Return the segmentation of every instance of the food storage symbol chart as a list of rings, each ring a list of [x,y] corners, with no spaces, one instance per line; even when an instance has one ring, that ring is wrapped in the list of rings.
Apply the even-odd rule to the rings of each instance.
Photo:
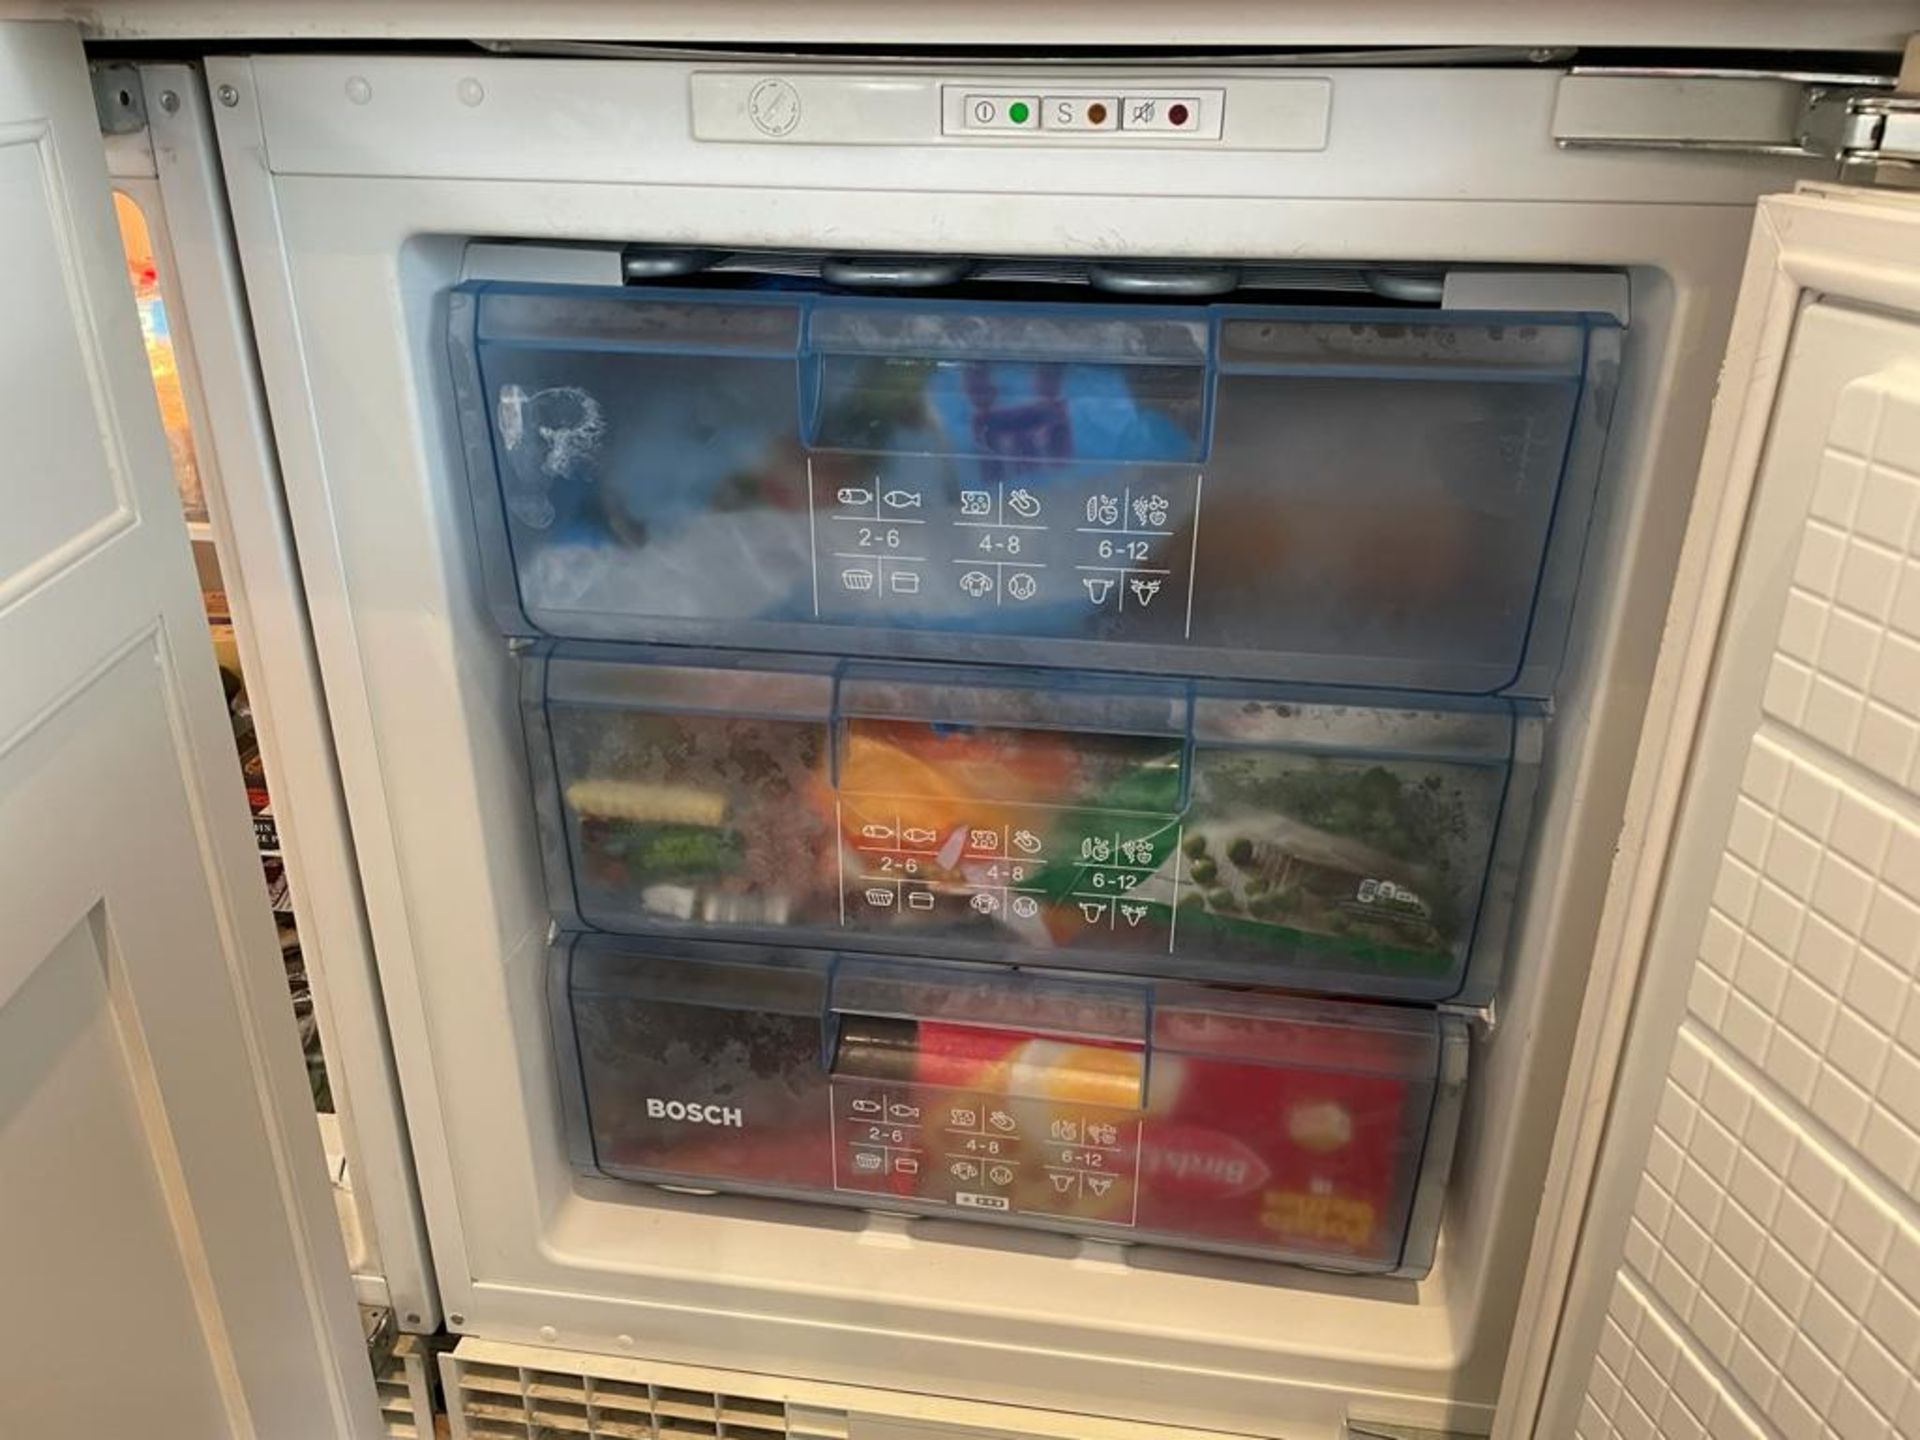
[[[809,467],[816,618],[840,622],[1163,640],[1190,635],[1202,475],[1176,467],[1131,467],[1123,474],[1069,465],[1025,479],[956,479],[938,462],[894,463],[883,472],[862,470],[850,484],[846,467]]]
[[[1036,947],[1090,945],[1131,950],[1172,950],[1180,880],[1181,826],[1176,818],[1021,807],[1021,819],[995,824],[938,828],[890,806],[888,797],[844,795],[840,822],[853,841],[842,871],[842,924],[860,931],[912,926],[938,932],[971,933],[988,921]]]
[[[885,486],[877,479],[870,484],[832,486],[823,537],[819,520],[815,519],[815,592],[819,596],[823,557],[831,598],[875,601],[882,611],[918,608],[902,605],[928,592],[928,567],[932,562],[924,486]],[[830,548],[824,558],[819,552],[822,539]],[[810,475],[810,494],[818,486]],[[816,615],[823,607],[816,598]]]
[[[1132,1226],[1136,1216],[1141,1121],[1137,1113],[1012,1095],[953,1090],[938,1086],[878,1083],[837,1078],[832,1083],[835,1189],[884,1194],[981,1212],[1046,1215]]]

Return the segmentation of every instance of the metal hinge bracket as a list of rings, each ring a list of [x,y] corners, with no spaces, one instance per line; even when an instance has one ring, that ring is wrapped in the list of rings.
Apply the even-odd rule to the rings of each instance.
[[[1391,1423],[1348,1419],[1345,1440],[1484,1440],[1484,1437],[1470,1435],[1466,1432],[1400,1425]]]
[[[1920,94],[1884,77],[1810,72],[1636,67],[1576,67],[1561,79],[1552,124],[1553,139],[1560,148],[1650,150],[1802,159],[1851,179],[1891,175],[1920,164]]]
[[[140,75],[131,63],[96,62],[88,66],[101,133],[114,135],[136,133],[147,128],[147,116]]]
[[[1808,91],[1797,138],[1808,154],[1834,160],[1844,167],[1892,165],[1920,165],[1920,95],[1814,88]]]

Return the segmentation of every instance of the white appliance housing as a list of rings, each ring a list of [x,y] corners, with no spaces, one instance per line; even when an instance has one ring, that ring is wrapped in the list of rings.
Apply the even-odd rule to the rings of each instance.
[[[1571,1043],[1605,873],[1713,376],[1696,358],[1718,351],[1753,197],[1785,176],[1765,163],[1555,149],[1548,124],[1560,77],[1523,71],[1151,72],[1155,90],[1222,91],[1227,115],[1270,113],[1270,91],[1304,89],[1331,119],[1285,152],[1076,140],[1070,148],[942,133],[930,96],[1048,89],[1029,74],[791,72],[808,117],[824,109],[828,131],[745,141],[719,119],[770,72],[666,62],[260,58],[209,67],[237,101],[215,109],[287,484],[416,1148],[443,1300],[454,1327],[489,1336],[713,1363],[750,1352],[759,1368],[1231,1429],[1334,1430],[1353,1412],[1452,1428],[1486,1423],[1496,1397],[1556,1106],[1551,1085]],[[1111,1246],[979,1237],[953,1228],[573,1181],[544,1036],[545,905],[528,805],[512,658],[481,608],[443,346],[444,290],[467,272],[470,237],[889,251],[1606,266],[1630,277],[1625,371],[1497,1026],[1479,1046],[1466,1132],[1435,1273],[1420,1286],[1315,1277],[1232,1263],[1158,1261],[1148,1270]],[[1071,85],[1125,91],[1139,76],[1069,71]],[[1427,139],[1410,152],[1403,117],[1418,114]]]
[[[252,333],[284,491],[284,533],[270,464],[232,470],[267,501],[230,522],[263,604],[297,596],[314,655],[261,651],[267,685],[325,719],[338,777],[317,768],[291,787],[344,934],[363,909],[384,1015],[361,984],[346,1022],[364,1045],[352,1092],[388,1155],[407,1139],[433,1273],[401,1282],[460,1334],[517,1344],[1249,1435],[1332,1438],[1360,1422],[1520,1434],[1610,1434],[1643,1316],[1666,1328],[1664,1384],[1683,1392],[1673,1357],[1712,1352],[1653,1300],[1660,1262],[1625,1241],[1704,913],[1708,859],[1723,849],[1738,775],[1686,764],[1711,682],[1706,734],[1746,746],[1759,723],[1799,730],[1896,824],[1912,818],[1912,785],[1779,703],[1758,723],[1762,671],[1715,663],[1718,643],[1770,650],[1819,456],[1763,489],[1753,538],[1743,524],[1791,318],[1814,287],[1904,310],[1884,348],[1833,369],[1831,390],[1880,365],[1880,391],[1905,396],[1895,359],[1912,332],[1911,204],[1841,196],[1778,202],[1750,247],[1755,200],[1807,174],[1797,158],[1555,145],[1567,78],[1554,68],[1033,68],[327,54],[209,59],[205,92],[153,119],[204,177],[222,169],[247,308],[194,313]],[[1420,1282],[1338,1276],[760,1200],[695,1196],[574,1178],[554,1082],[545,1002],[547,919],[510,654],[482,605],[444,347],[447,288],[503,264],[596,277],[627,242],[799,250],[1435,265],[1479,305],[1539,306],[1567,271],[1624,276],[1625,358],[1499,995],[1475,1034],[1473,1078],[1434,1271]],[[1201,117],[1194,134],[1009,133],[965,122],[970,97],[1191,96]],[[1865,1127],[1821,1112],[1810,1089],[1786,1111],[1906,1243],[1915,1211]],[[1723,411],[1698,504],[1694,484],[1744,258],[1756,300],[1727,362],[1753,374],[1751,407]],[[1726,1061],[1719,1018],[1689,1018],[1675,1075],[1711,1064],[1778,1106],[1767,1055]],[[1661,895],[1676,819],[1687,886],[1677,901]],[[1882,1350],[1920,1343],[1920,1332],[1861,1322]],[[753,110],[774,80],[803,118]],[[1622,1048],[1643,958],[1651,997]],[[1815,399],[1780,422],[1818,430],[1826,418]],[[1696,1369],[1742,1405],[1723,1359]],[[1744,543],[1774,568],[1734,581]],[[1828,258],[1860,244],[1872,277]],[[1819,232],[1801,253],[1780,226]],[[1741,631],[1718,627],[1729,594]],[[1920,1046],[1882,1035],[1896,1060]]]

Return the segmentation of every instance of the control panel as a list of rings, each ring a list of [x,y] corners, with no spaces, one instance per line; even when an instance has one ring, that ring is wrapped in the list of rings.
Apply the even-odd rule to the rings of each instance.
[[[1133,86],[1087,89],[1052,86],[1008,88],[952,84],[942,86],[942,131],[945,135],[987,133],[1058,138],[1062,134],[1213,141],[1224,135],[1225,91],[1199,88],[1147,89]]]
[[[1197,147],[1236,150],[1319,151],[1328,144],[1333,79],[1321,76],[1150,73],[878,74],[825,70],[752,71],[710,70],[689,77],[692,133],[701,142],[861,145],[998,144],[1041,146]]]

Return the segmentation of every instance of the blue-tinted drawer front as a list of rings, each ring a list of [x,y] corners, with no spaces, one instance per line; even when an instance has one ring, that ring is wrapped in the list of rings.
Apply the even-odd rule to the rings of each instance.
[[[539,646],[526,658],[526,716],[552,908],[563,925],[616,932],[748,939],[1112,970],[1410,1000],[1485,999],[1500,965],[1513,864],[1527,832],[1537,719],[1500,700],[1397,702],[1396,697],[972,667],[881,664],[598,645]]]
[[[1148,670],[1475,693],[1538,689],[1566,603],[1548,562],[1577,567],[1578,543],[1549,545],[1567,487],[1569,448],[1580,428],[1602,427],[1617,331],[1577,317],[1545,320],[1216,306],[1176,307],[864,299],[796,292],[604,291],[482,284],[454,293],[452,350],[489,596],[510,633]]]

